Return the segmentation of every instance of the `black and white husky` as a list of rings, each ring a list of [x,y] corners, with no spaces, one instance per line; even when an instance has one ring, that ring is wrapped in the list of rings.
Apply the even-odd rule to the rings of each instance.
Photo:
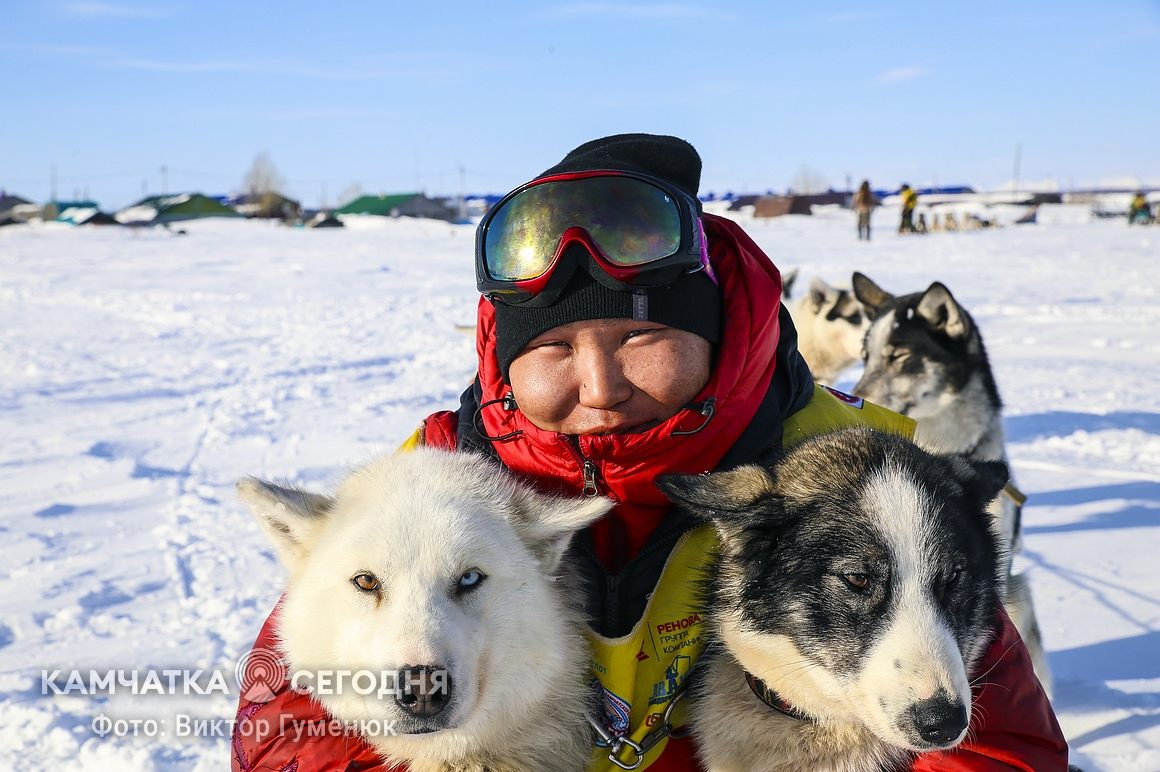
[[[798,335],[798,349],[807,363],[815,380],[833,386],[842,372],[858,362],[864,336],[868,326],[861,304],[850,290],[833,287],[816,275],[811,280],[807,294],[788,306]]]
[[[933,452],[958,453],[973,459],[1006,459],[1000,397],[978,326],[942,283],[936,282],[924,291],[901,296],[890,295],[862,273],[853,273],[853,288],[871,321],[863,346],[864,374],[854,390],[860,396],[916,419],[915,442]],[[1022,496],[1010,484],[989,508],[1006,541],[1008,560],[1006,566],[1005,605],[1029,651],[1038,677],[1046,692],[1051,695],[1052,682],[1028,582],[1022,574],[1011,574],[1010,558],[1022,549],[1020,511]]]
[[[929,454],[907,440],[866,429],[849,429],[809,439],[784,455],[773,467],[747,466],[711,475],[664,478],[660,484],[676,503],[712,521],[721,536],[721,553],[708,579],[710,639],[692,697],[690,719],[711,772],[778,770],[788,772],[866,772],[895,766],[921,752],[953,747],[966,736],[971,707],[972,668],[992,640],[999,597],[1001,546],[985,508],[1006,481],[1007,465]]]

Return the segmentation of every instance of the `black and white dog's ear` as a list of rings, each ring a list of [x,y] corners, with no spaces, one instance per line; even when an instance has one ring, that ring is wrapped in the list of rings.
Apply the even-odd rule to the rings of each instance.
[[[315,539],[333,507],[333,500],[325,496],[275,484],[249,476],[239,481],[236,485],[239,496],[249,507],[265,533],[273,544],[282,562],[292,574],[296,573],[313,546]]]
[[[988,503],[998,496],[1009,480],[1010,474],[1008,464],[1003,461],[987,461],[967,460],[974,473],[974,489],[982,502]]]
[[[1008,464],[1000,460],[974,460],[958,454],[949,454],[952,469],[956,477],[968,492],[984,508],[997,497],[1009,480],[1010,472]]]
[[[947,287],[939,282],[934,282],[922,295],[916,307],[917,314],[932,328],[941,331],[952,339],[960,340],[966,338],[971,329],[970,320],[964,309],[958,304]]]
[[[792,289],[799,274],[799,268],[795,268],[787,273],[782,273],[782,288],[781,297],[782,301],[791,299],[792,295]]]
[[[666,475],[657,479],[657,485],[672,501],[691,513],[713,523],[726,543],[745,528],[767,521],[775,511],[780,511],[780,499],[776,492],[774,475],[769,469],[756,465],[744,465],[732,470],[704,475]]]
[[[869,318],[873,320],[878,318],[895,296],[885,291],[868,277],[856,270],[852,276],[852,287],[855,295],[865,309]]]
[[[811,280],[809,288],[809,299],[813,312],[816,313],[825,305],[827,301],[834,300],[838,294],[838,290],[832,287],[820,277],[814,276]]]

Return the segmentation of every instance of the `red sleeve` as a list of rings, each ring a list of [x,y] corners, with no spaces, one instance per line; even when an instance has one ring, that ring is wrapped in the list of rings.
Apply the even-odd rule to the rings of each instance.
[[[231,741],[231,768],[233,772],[269,771],[278,772],[353,772],[358,771],[405,772],[405,767],[385,765],[374,749],[358,735],[344,732],[341,725],[332,721],[321,705],[308,696],[291,690],[287,673],[274,683],[260,679],[251,684],[244,676]],[[280,601],[263,626],[251,652],[278,652],[276,629]]]
[[[914,772],[1009,772],[1014,769],[1029,772],[1066,772],[1068,765],[1068,747],[1049,701],[1033,672],[1030,657],[1025,646],[1004,610],[1000,609],[998,636],[975,669],[971,723],[967,740],[954,750],[920,755],[911,767]]]
[[[457,432],[458,414],[452,411],[439,411],[426,418],[421,427],[422,442],[424,446],[448,450],[455,450],[457,446]]]

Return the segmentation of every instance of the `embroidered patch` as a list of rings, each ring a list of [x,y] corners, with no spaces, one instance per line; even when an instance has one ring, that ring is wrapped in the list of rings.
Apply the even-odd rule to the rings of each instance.
[[[604,727],[613,735],[617,737],[624,737],[629,729],[631,705],[622,698],[616,695],[603,686],[598,680],[593,680],[593,688],[599,690],[600,694]],[[606,747],[607,743],[598,738],[595,743],[601,747]]]

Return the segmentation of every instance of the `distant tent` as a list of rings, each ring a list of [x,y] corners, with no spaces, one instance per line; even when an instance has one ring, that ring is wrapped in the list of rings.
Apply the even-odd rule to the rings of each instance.
[[[314,228],[342,228],[346,225],[339,219],[332,214],[325,214],[327,215],[317,217],[310,223],[309,227]]]
[[[770,218],[789,214],[812,215],[811,206],[808,196],[788,195],[784,196],[765,196],[757,199],[754,205],[754,217]]]
[[[103,226],[108,225],[119,226],[120,224],[112,214],[98,210],[94,212],[85,219],[76,223],[79,225],[86,225]]]
[[[265,193],[245,194],[232,197],[228,203],[240,214],[248,218],[261,218],[291,220],[296,220],[302,216],[302,208],[300,202],[289,198],[275,191],[270,191]]]
[[[22,197],[0,191],[0,225],[8,225],[26,222],[31,219],[41,216],[41,208],[37,205]]]
[[[405,193],[388,195],[363,195],[332,212],[334,216],[353,215],[372,215],[396,217],[405,216],[428,218],[453,221],[458,218],[458,213],[442,201],[431,199],[420,193]]]
[[[199,193],[186,194],[150,196],[116,213],[115,218],[123,224],[164,224],[172,222],[211,217],[240,217],[237,211],[216,199]]]
[[[55,201],[46,206],[46,217],[51,213],[55,212],[54,219],[61,222],[65,222],[77,225],[88,223],[92,218],[101,213],[97,202],[88,200],[78,200],[76,201]]]
[[[728,192],[722,196],[722,200],[727,200],[731,203],[728,208],[729,211],[739,211],[744,207],[751,206],[755,207],[757,202],[763,196],[755,194],[743,194],[739,195]]]
[[[4,192],[0,192],[0,214],[6,213],[18,206],[29,205],[30,201],[19,196],[10,194]]]
[[[1015,224],[1034,224],[1037,222],[1038,204],[1036,204],[1029,208],[1022,216],[1015,220]]]

